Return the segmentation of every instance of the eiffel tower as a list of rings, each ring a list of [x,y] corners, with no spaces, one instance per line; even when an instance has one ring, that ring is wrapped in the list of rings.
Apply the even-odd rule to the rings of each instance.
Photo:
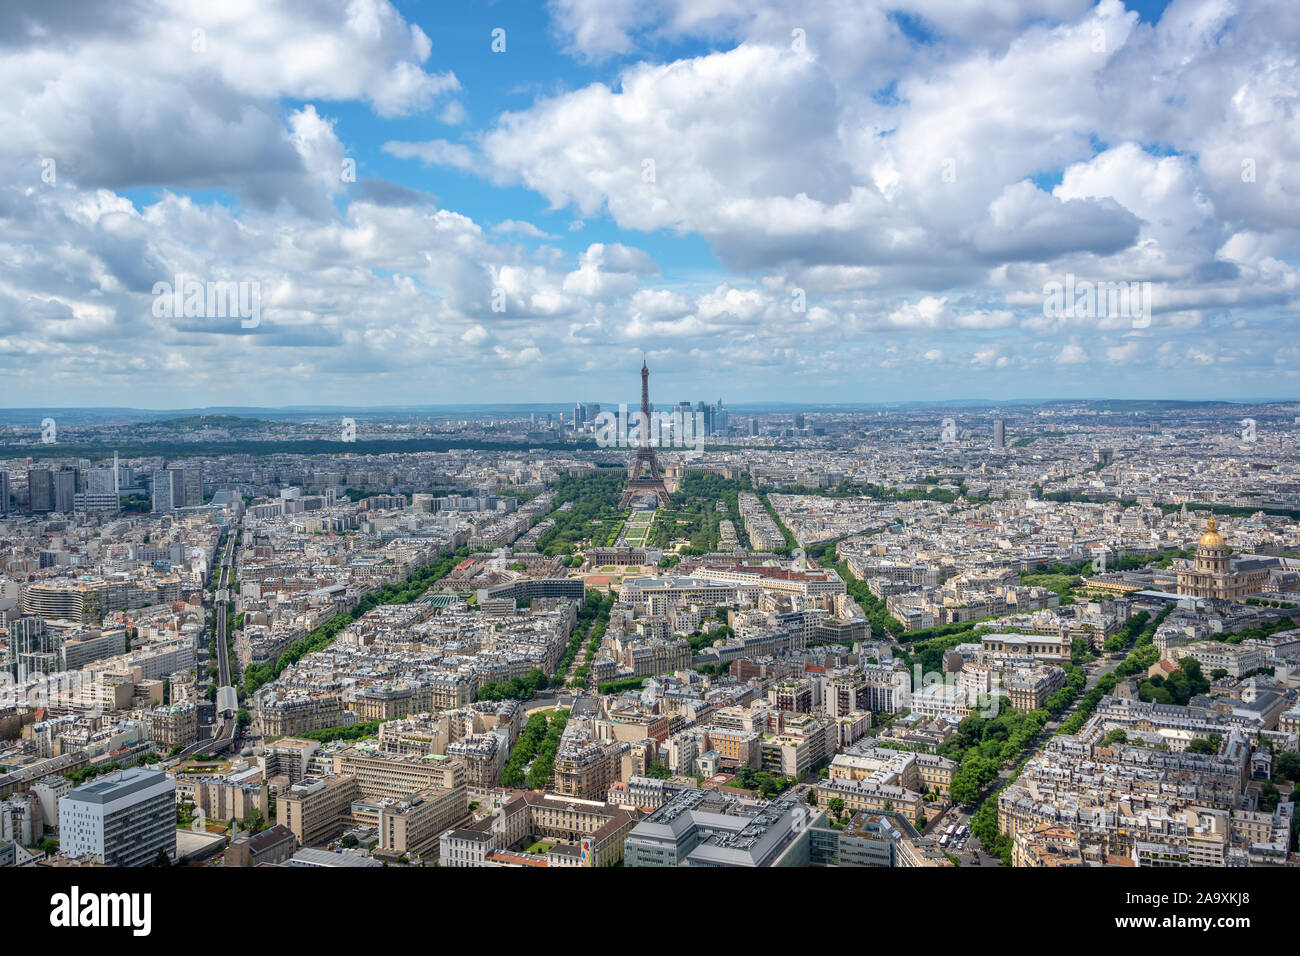
[[[650,405],[648,391],[648,366],[644,360],[641,372],[641,420],[639,444],[629,468],[627,485],[620,498],[620,508],[630,507],[635,500],[643,495],[654,494],[660,507],[669,507],[670,499],[655,451],[649,444],[650,420]]]

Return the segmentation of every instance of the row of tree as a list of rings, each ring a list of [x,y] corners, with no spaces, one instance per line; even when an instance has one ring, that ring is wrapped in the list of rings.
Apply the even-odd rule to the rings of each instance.
[[[567,710],[552,712],[549,718],[541,711],[530,716],[512,750],[501,777],[501,786],[511,788],[544,789],[550,781],[554,760],[569,714]]]
[[[456,565],[470,555],[469,549],[461,548],[455,552],[443,555],[433,562],[416,570],[407,582],[389,584],[367,595],[350,610],[335,615],[321,626],[287,648],[274,665],[260,664],[251,666],[245,671],[242,690],[246,696],[250,696],[263,685],[273,680],[288,667],[296,663],[308,654],[328,647],[346,627],[376,606],[390,604],[404,604],[418,599],[436,582],[447,575]]]

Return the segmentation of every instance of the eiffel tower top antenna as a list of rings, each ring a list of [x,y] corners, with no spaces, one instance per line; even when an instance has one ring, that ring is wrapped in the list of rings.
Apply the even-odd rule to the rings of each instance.
[[[649,447],[649,440],[650,404],[648,394],[648,381],[649,371],[647,365],[643,357],[643,367],[641,371],[641,410],[640,447],[645,448]]]

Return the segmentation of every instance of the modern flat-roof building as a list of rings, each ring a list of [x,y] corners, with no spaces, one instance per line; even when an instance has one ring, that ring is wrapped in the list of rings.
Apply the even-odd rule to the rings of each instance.
[[[175,783],[163,772],[133,768],[85,784],[72,790],[59,801],[60,850],[69,857],[92,857],[108,866],[152,866],[161,850],[173,861],[176,856],[176,834]]]
[[[340,833],[349,817],[351,803],[360,796],[357,778],[349,775],[307,779],[293,785],[277,799],[277,823],[291,831],[303,847],[324,844]]]
[[[792,800],[749,800],[704,790],[685,790],[632,828],[623,846],[626,866],[725,866],[740,867],[805,866],[811,862],[811,827],[825,812]]]
[[[953,867],[933,838],[925,838],[900,814],[861,811],[840,831],[819,827],[814,832],[814,862],[842,867]],[[820,858],[817,843],[822,842]]]

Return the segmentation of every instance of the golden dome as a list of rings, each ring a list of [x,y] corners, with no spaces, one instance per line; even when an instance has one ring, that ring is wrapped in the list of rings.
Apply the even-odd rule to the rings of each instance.
[[[1214,517],[1210,517],[1206,533],[1201,536],[1198,542],[1198,550],[1203,549],[1223,549],[1227,548],[1227,544],[1225,540],[1221,535],[1217,533],[1217,526]]]

